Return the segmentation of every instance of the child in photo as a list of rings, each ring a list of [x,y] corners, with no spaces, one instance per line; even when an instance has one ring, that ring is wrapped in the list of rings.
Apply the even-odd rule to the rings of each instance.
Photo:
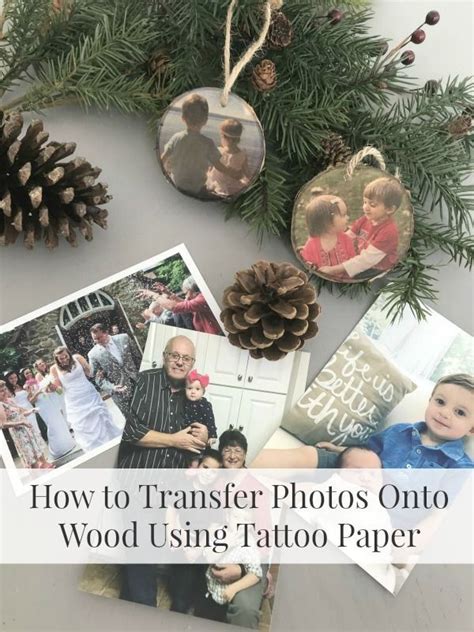
[[[325,490],[329,487],[338,493],[350,491],[355,497],[361,489],[367,490],[367,507],[361,510],[339,508],[335,511],[328,507],[298,509],[297,513],[311,525],[325,530],[329,541],[337,546],[340,540],[340,523],[350,523],[356,531],[360,529],[386,529],[389,533],[392,529],[390,514],[378,501],[378,494],[383,483],[382,462],[375,452],[363,446],[345,448],[338,456],[335,467],[340,468],[340,472],[334,473],[324,484],[304,483],[298,487],[308,494],[317,489]],[[393,552],[391,546],[387,546],[381,551],[373,553],[360,549],[354,539],[345,543],[344,553],[384,586],[388,590],[393,592],[396,586],[404,577],[393,563]]]
[[[185,386],[186,400],[184,410],[184,426],[188,427],[195,423],[199,423],[205,425],[208,431],[208,446],[211,446],[213,442],[217,439],[217,430],[212,405],[204,396],[207,387],[209,383],[209,376],[200,374],[195,370],[191,370],[186,379],[186,388]],[[195,456],[193,456],[190,465],[196,467],[198,462]]]
[[[436,383],[425,411],[424,420],[416,423],[403,423],[395,424],[369,438],[365,446],[380,456],[383,468],[472,468],[474,463],[464,449],[464,439],[474,434],[474,376],[465,374],[454,374],[443,377]],[[338,454],[346,449],[328,442],[320,442],[315,446],[308,445],[291,449],[263,449],[251,464],[251,468],[337,468]]]
[[[474,463],[464,450],[463,440],[474,433],[474,376],[463,374],[454,374],[443,377],[436,383],[425,412],[425,420],[414,424],[400,423],[392,426],[370,437],[366,445],[378,454],[385,468],[425,468],[432,467],[455,468],[472,468]]]
[[[141,313],[145,321],[136,323],[135,326],[138,329],[143,330],[152,323],[170,325],[175,326],[175,321],[172,312],[163,308],[157,301],[152,301],[147,309],[146,309]]]
[[[239,592],[252,587],[262,581],[263,571],[258,552],[255,542],[249,541],[245,542],[242,530],[236,526],[240,523],[252,523],[252,517],[251,510],[245,509],[238,509],[234,507],[226,512],[226,519],[224,523],[228,528],[227,540],[229,547],[226,552],[220,557],[219,562],[208,566],[205,574],[206,584],[204,588],[198,596],[194,612],[195,616],[203,617],[209,619],[222,622],[226,621],[228,606]],[[224,583],[213,574],[213,569],[220,570],[223,565],[238,564],[242,567],[242,574],[241,578],[231,583]]]
[[[380,177],[367,184],[363,193],[363,215],[353,223],[347,235],[354,240],[357,255],[337,265],[331,265],[320,268],[321,273],[331,276],[345,274],[352,279],[360,280],[374,277],[391,269],[398,262],[398,228],[393,216],[401,204],[404,193],[403,187],[396,179],[388,177]]]
[[[205,197],[209,195],[206,185],[207,172],[210,166],[224,173],[230,178],[239,179],[242,174],[225,165],[221,159],[221,155],[213,140],[203,135],[201,131],[208,121],[209,107],[207,100],[198,94],[193,94],[184,100],[182,106],[182,119],[186,127],[183,131],[175,133],[166,144],[161,157],[161,161],[165,170],[170,176],[177,188],[192,194]]]
[[[205,591],[206,580],[205,575],[208,564],[201,564],[196,561],[202,554],[202,550],[197,546],[184,552],[187,563],[171,565],[168,581],[168,589],[171,599],[170,610],[187,614],[195,602],[198,595]],[[196,475],[193,479],[193,488],[200,489],[207,487],[215,481],[214,473],[216,469],[222,468],[222,457],[218,451],[208,448],[201,455],[198,460]],[[168,519],[173,528],[184,526],[189,519],[195,529],[208,527],[209,515],[205,512],[201,512],[202,524],[197,524],[195,511],[182,509],[178,511],[172,507],[169,511]]]
[[[340,197],[321,194],[321,190],[317,189],[306,208],[306,220],[309,237],[304,246],[300,251],[300,256],[309,264],[320,271],[326,266],[336,266],[356,255],[353,241],[346,233],[348,222],[347,206]],[[335,275],[342,280],[350,277],[342,270]]]
[[[250,181],[250,176],[247,152],[239,146],[243,130],[242,123],[235,119],[226,119],[220,126],[221,145],[219,148],[221,155],[221,162],[228,167],[242,173],[242,177],[238,180],[213,167],[209,171],[207,179],[207,188],[219,196],[231,196],[237,194]]]

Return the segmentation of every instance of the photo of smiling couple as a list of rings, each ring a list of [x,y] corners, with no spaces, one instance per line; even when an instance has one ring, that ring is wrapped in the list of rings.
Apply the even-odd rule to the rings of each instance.
[[[204,397],[210,378],[194,369],[197,351],[191,339],[184,335],[177,335],[168,340],[162,354],[162,367],[141,371],[138,376],[119,450],[118,468],[184,468],[188,467],[237,469],[246,467],[247,439],[241,431],[233,428],[223,430],[218,439],[212,404]],[[273,583],[265,565],[224,563],[217,565],[188,564],[160,565],[159,570],[155,564],[129,564],[121,567],[120,598],[156,607],[160,581],[165,576],[167,589],[170,599],[170,610],[185,613],[192,611],[195,615],[255,629],[259,626],[261,602]],[[217,450],[211,446],[218,440]]]

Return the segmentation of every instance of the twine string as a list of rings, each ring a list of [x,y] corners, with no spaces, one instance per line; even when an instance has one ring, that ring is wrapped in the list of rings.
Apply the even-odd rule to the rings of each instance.
[[[354,171],[360,163],[362,163],[365,158],[369,156],[373,157],[377,162],[379,167],[382,171],[386,171],[386,166],[385,161],[381,152],[374,147],[370,146],[366,146],[352,157],[347,166],[346,173],[347,178],[350,179],[352,178]]]
[[[232,0],[227,11],[224,53],[224,74],[225,80],[220,102],[223,107],[227,106],[230,92],[241,71],[250,61],[256,52],[261,48],[265,41],[270,26],[272,10],[280,9],[283,3],[282,0],[266,0],[264,7],[264,23],[259,36],[255,42],[251,44],[231,70],[230,61],[231,27],[234,10],[238,0]]]

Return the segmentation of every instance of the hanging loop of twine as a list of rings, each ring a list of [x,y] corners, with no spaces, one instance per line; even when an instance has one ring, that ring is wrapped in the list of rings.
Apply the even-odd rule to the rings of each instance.
[[[346,178],[351,179],[356,168],[366,157],[370,156],[376,160],[380,169],[385,172],[386,166],[385,161],[381,152],[374,147],[370,146],[366,146],[352,157],[347,166],[346,173]]]
[[[266,0],[264,7],[264,23],[259,36],[255,42],[251,44],[231,70],[230,65],[230,55],[231,29],[233,13],[238,0],[232,0],[228,8],[226,22],[224,54],[224,71],[225,81],[221,97],[220,102],[223,107],[227,105],[230,92],[241,71],[252,58],[256,51],[261,48],[266,38],[270,26],[272,10],[279,10],[284,2],[281,0]]]

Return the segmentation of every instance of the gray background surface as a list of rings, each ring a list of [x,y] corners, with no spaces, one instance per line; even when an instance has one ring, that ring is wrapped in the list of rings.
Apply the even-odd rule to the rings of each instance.
[[[77,140],[77,154],[104,168],[101,179],[109,183],[114,198],[110,205],[110,228],[104,232],[97,228],[93,242],[72,250],[67,243],[51,254],[39,247],[30,253],[20,245],[0,251],[0,323],[5,323],[184,241],[219,303],[225,286],[231,282],[234,272],[264,258],[275,261],[294,260],[288,241],[275,238],[266,239],[261,249],[245,225],[236,220],[224,222],[222,205],[195,201],[176,192],[163,178],[154,155],[154,141],[140,117],[88,113],[73,108],[49,110],[44,118],[52,140]],[[386,630],[394,631],[448,630],[458,631],[473,629],[473,575],[470,566],[417,566],[396,599],[356,566],[282,567],[272,623],[274,632],[317,630],[325,631]],[[76,587],[82,568],[66,566],[6,566],[1,568],[0,603],[2,628],[9,631],[58,630],[229,630],[227,626],[78,592]],[[468,2],[385,2],[375,1],[374,31],[397,40],[421,23],[427,10],[438,8],[443,18],[435,29],[427,27],[427,39],[423,47],[416,47],[417,65],[413,72],[420,80],[472,74],[472,4]],[[312,353],[309,377],[313,378],[371,304],[373,297],[355,300],[333,296],[324,291],[319,300],[323,309],[319,320],[320,334],[304,348]],[[442,267],[438,280],[440,295],[434,309],[468,332],[473,334],[473,306],[472,275],[452,264]],[[91,466],[113,466],[115,454],[111,451],[90,462]]]

